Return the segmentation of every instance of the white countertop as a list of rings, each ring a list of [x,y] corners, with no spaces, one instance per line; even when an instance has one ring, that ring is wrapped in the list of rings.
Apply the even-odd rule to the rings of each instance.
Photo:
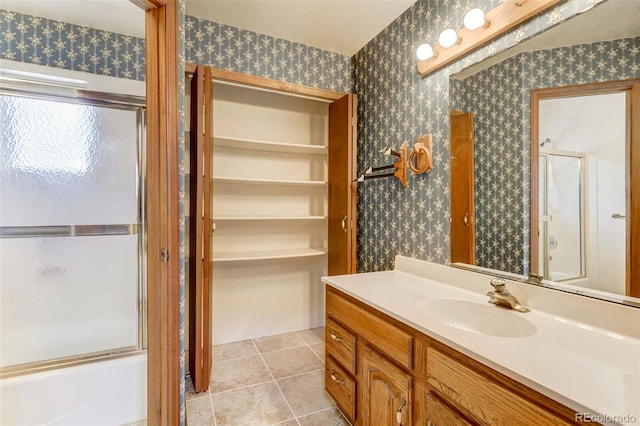
[[[579,413],[589,413],[613,417],[602,424],[640,425],[640,340],[534,309],[525,314],[505,310],[506,314],[524,318],[535,325],[538,331],[527,337],[497,337],[484,335],[447,325],[420,308],[427,300],[452,299],[487,304],[488,296],[397,270],[339,276],[323,277],[323,282],[336,288],[433,338],[563,404]],[[492,290],[487,279],[486,291]]]

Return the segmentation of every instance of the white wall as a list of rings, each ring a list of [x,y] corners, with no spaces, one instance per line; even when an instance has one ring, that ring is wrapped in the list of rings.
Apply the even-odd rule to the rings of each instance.
[[[550,138],[552,142],[544,147],[544,150],[584,153],[586,160],[586,229],[587,249],[586,264],[589,286],[600,290],[623,294],[625,290],[625,246],[626,224],[625,220],[611,218],[614,213],[626,214],[626,162],[625,157],[626,126],[625,122],[626,106],[625,93],[577,97],[540,101],[540,140]],[[559,248],[563,246],[564,241],[559,241]]]

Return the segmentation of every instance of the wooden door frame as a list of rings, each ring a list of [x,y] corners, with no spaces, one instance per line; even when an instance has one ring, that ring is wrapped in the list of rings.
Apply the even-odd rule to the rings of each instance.
[[[530,156],[530,271],[537,273],[539,269],[538,255],[539,247],[538,241],[539,225],[538,181],[539,129],[539,104],[540,100],[559,98],[627,92],[627,111],[630,121],[626,123],[627,143],[626,152],[630,153],[626,163],[627,190],[626,195],[627,214],[626,227],[626,295],[640,298],[640,238],[631,239],[631,235],[640,235],[640,78],[543,89],[533,89],[530,93],[530,108],[531,112],[530,127]]]
[[[475,178],[474,174],[475,166],[475,115],[471,112],[466,112],[455,110],[450,111],[450,124],[454,123],[451,117],[469,114],[471,115],[471,129],[470,142],[470,165],[469,186],[471,190],[468,195],[469,199],[469,229],[471,250],[470,251],[470,264],[475,266],[476,262],[475,225]],[[451,209],[451,214],[450,233],[452,233],[454,224],[453,205],[453,174],[452,172],[450,177]],[[453,161],[453,147],[454,135],[452,127],[450,133],[451,147],[451,161]],[[450,257],[452,257],[454,246],[453,238],[451,238]],[[454,263],[457,262],[452,259],[449,260]],[[450,168],[451,172],[453,169],[453,164]]]
[[[290,83],[278,80],[215,68],[209,66],[211,73],[211,78],[214,80],[236,84],[261,89],[306,97],[315,98],[319,100],[334,101],[339,99],[348,93],[339,92],[306,86],[294,83]],[[194,73],[198,65],[193,63],[185,63],[185,73],[190,75]]]
[[[189,285],[189,300],[185,301],[189,307],[188,325],[189,329],[189,369],[195,393],[209,389],[211,366],[211,281],[212,275],[211,252],[211,237],[213,224],[211,196],[212,159],[211,151],[212,125],[212,89],[211,68],[207,66],[198,66],[191,72],[185,72],[186,76],[191,75],[190,143],[190,177],[189,186],[191,193],[189,197],[190,202],[189,213],[189,259],[188,263]]]
[[[146,209],[147,237],[146,247],[147,277],[147,423],[151,425],[172,426],[180,423],[180,339],[179,320],[180,310],[179,277],[180,265],[179,242],[179,98],[182,94],[178,93],[179,79],[178,30],[178,0],[129,0],[134,4],[145,10],[147,136],[146,141]]]

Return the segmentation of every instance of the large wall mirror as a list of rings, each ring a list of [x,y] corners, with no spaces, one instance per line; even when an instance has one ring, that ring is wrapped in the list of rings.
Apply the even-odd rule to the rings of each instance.
[[[640,306],[640,276],[628,273],[637,263],[631,253],[633,237],[640,238],[631,219],[637,217],[637,206],[630,195],[640,182],[633,169],[638,142],[640,77],[640,2],[626,0],[608,0],[510,49],[471,66],[450,78],[451,132],[451,221],[451,261],[493,270],[498,274],[513,274],[548,286],[604,299]]]

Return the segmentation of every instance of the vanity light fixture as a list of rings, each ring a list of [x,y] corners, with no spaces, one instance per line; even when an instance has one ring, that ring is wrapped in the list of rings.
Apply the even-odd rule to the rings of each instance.
[[[432,47],[433,55],[426,55],[426,48],[419,47],[418,58],[417,71],[422,77],[447,65],[484,44],[510,30],[525,21],[559,3],[564,0],[505,0],[485,15],[481,9],[473,9],[467,12],[463,21],[464,27],[457,31],[453,29],[446,29],[440,34],[439,45]]]
[[[433,48],[430,44],[426,43],[422,43],[417,49],[416,54],[419,60],[425,60],[429,59],[434,56],[434,52]]]
[[[450,28],[442,31],[439,36],[438,41],[440,45],[444,48],[448,48],[453,46],[459,42],[460,40],[455,30]]]
[[[465,28],[472,31],[478,29],[485,28],[490,24],[486,21],[484,12],[480,8],[475,8],[470,10],[465,14],[463,22]]]

